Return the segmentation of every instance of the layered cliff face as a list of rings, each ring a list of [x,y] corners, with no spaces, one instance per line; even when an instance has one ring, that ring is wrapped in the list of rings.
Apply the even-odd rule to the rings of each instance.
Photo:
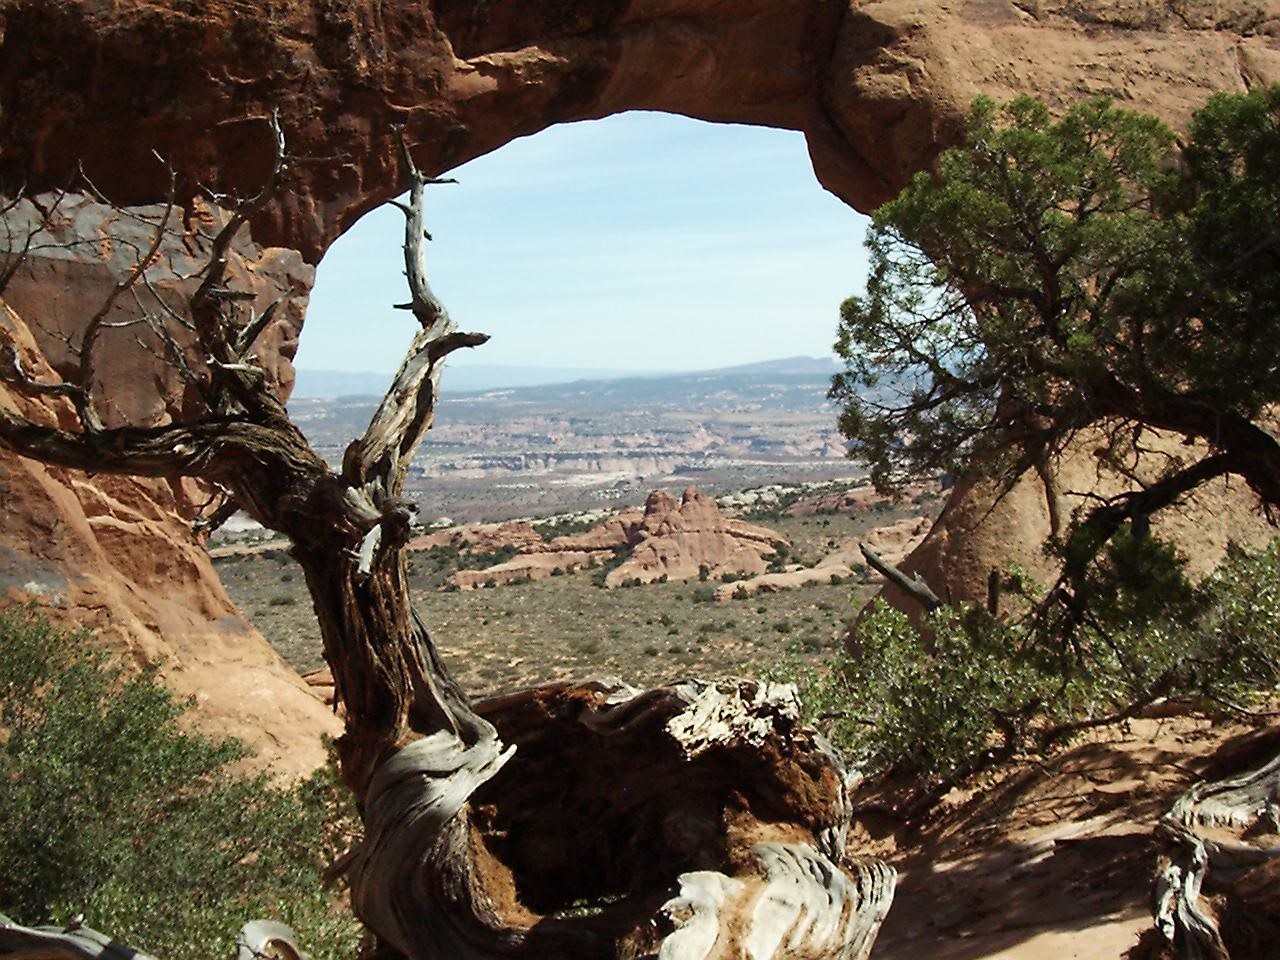
[[[276,108],[295,157],[287,191],[254,220],[241,252],[242,278],[267,301],[273,291],[292,290],[294,307],[259,343],[268,369],[285,387],[311,268],[345,226],[401,189],[393,129],[403,124],[420,166],[437,173],[551,124],[635,109],[667,110],[709,120],[765,124],[804,131],[819,180],[864,211],[879,203],[951,139],[972,96],[1032,92],[1058,104],[1101,92],[1180,124],[1211,91],[1280,80],[1280,18],[1275,0],[1019,0],[806,0],[573,0],[536,4],[512,0],[283,0],[249,4],[228,0],[11,0],[0,7],[0,182],[36,194],[71,184],[78,165],[113,202],[137,206],[163,202],[171,165],[184,215],[159,252],[175,297],[198,254],[202,186],[249,195],[262,183],[271,155],[264,119]],[[96,625],[128,623],[128,645],[142,659],[165,661],[175,686],[205,696],[204,718],[217,729],[254,729],[289,754],[298,735],[331,723],[304,703],[276,710],[299,689],[232,610],[186,524],[198,494],[186,484],[88,478],[47,469],[4,455],[5,509],[0,535],[7,589],[52,595]],[[67,348],[129,262],[112,241],[128,223],[75,197],[61,229],[86,244],[33,258],[5,293],[25,347],[62,370],[77,363]],[[182,384],[142,347],[123,337],[102,374],[118,415],[143,424],[180,412]],[[1001,534],[977,541],[943,518],[931,539],[938,570],[981,542],[1002,549]],[[233,694],[178,679],[200,663]],[[980,582],[991,556],[967,558]],[[1008,527],[1026,520],[1010,499]],[[243,713],[255,696],[265,707]]]

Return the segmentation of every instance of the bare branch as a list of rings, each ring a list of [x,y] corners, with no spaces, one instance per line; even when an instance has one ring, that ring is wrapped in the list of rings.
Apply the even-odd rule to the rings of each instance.
[[[943,604],[942,600],[933,592],[923,578],[918,575],[911,579],[900,569],[884,560],[864,543],[860,543],[860,550],[870,566],[906,592],[928,612],[932,612],[940,608]]]
[[[243,359],[257,338],[271,323],[280,307],[290,298],[287,293],[274,300],[260,316],[252,317],[250,321],[239,333],[233,345],[233,351],[235,355]]]
[[[192,298],[193,309],[216,299],[223,283],[228,264],[228,251],[237,233],[278,191],[287,168],[284,133],[279,121],[278,112],[273,110],[269,122],[274,138],[275,146],[271,171],[258,194],[246,200],[237,203],[230,219],[214,238],[204,281]]]
[[[427,280],[424,240],[429,236],[425,228],[423,191],[426,184],[457,183],[452,179],[435,179],[424,176],[414,163],[401,127],[397,129],[401,157],[410,177],[410,202],[407,208],[400,202],[395,203],[406,215],[406,225],[404,249],[405,273],[411,295],[410,308],[424,329],[428,329],[438,323],[448,323],[448,315],[443,304],[432,291]]]
[[[349,446],[344,457],[344,477],[358,487],[374,480],[380,485],[382,496],[393,497],[401,492],[406,471],[413,455],[432,422],[444,359],[454,350],[481,345],[489,339],[485,334],[459,332],[441,301],[433,293],[427,281],[425,264],[424,187],[429,184],[456,181],[427,178],[416,168],[400,128],[398,132],[401,155],[410,175],[410,204],[394,203],[406,213],[404,255],[411,302],[395,306],[411,310],[420,326],[393,381],[363,436]]]
[[[154,261],[165,235],[165,229],[175,206],[176,172],[170,167],[166,205],[163,214],[155,227],[149,248],[137,261],[133,270],[116,284],[98,311],[87,323],[80,344],[80,392],[76,407],[81,423],[86,432],[100,432],[105,426],[95,406],[92,395],[96,371],[96,347],[98,339],[117,300],[124,293],[131,290]]]
[[[210,512],[199,516],[193,523],[193,529],[197,534],[210,535],[228,521],[239,509],[239,505],[232,496],[224,490],[221,493],[221,502]]]
[[[37,382],[24,370],[16,348],[11,342],[0,343],[0,380],[28,397],[43,397],[54,396],[63,397],[78,403],[80,390],[77,386],[63,382],[48,384]]]
[[[200,476],[218,480],[245,451],[267,460],[274,447],[271,431],[240,418],[213,418],[193,423],[150,427],[109,428],[90,433],[79,433],[40,425],[0,406],[0,442],[17,453],[51,464],[97,473],[128,474],[157,477]]]
[[[149,955],[133,949],[74,920],[63,929],[52,927],[28,927],[19,925],[0,913],[0,955],[20,957],[40,957],[49,960],[155,960]]]
[[[255,299],[254,293],[231,288],[226,281],[231,246],[240,229],[278,193],[289,165],[284,135],[277,112],[273,110],[269,122],[274,144],[272,168],[259,193],[247,199],[234,201],[230,218],[214,237],[202,282],[189,301],[199,344],[211,373],[206,395],[214,415],[229,415],[243,409],[262,422],[286,423],[288,414],[270,386],[269,379],[261,368],[246,362],[246,354],[252,343],[276,314],[280,301],[271,305],[262,317],[252,318],[244,325],[232,323],[229,314],[231,306]],[[216,202],[229,198],[211,193]]]

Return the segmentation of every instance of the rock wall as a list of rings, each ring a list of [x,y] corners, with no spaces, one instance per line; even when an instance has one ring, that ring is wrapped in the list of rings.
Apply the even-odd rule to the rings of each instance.
[[[901,565],[905,572],[922,575],[937,595],[958,600],[985,600],[991,569],[1004,570],[1015,563],[1046,587],[1058,577],[1059,566],[1043,549],[1050,534],[1064,528],[1077,511],[1087,511],[1102,498],[1132,488],[1131,482],[1101,468],[1093,453],[1097,438],[1082,434],[1045,476],[1030,472],[1005,493],[987,481],[962,480],[953,490],[943,511],[923,541]],[[1152,533],[1177,545],[1187,560],[1188,575],[1203,578],[1221,562],[1229,543],[1258,549],[1278,534],[1261,512],[1256,498],[1241,479],[1227,476],[1205,485],[1186,498],[1183,504],[1153,516]],[[1153,480],[1164,456],[1178,457],[1183,448],[1183,438],[1150,432],[1143,443],[1153,454],[1134,471],[1141,480]],[[888,601],[915,613],[918,607],[891,584],[883,590]]]
[[[260,182],[270,154],[259,120],[276,107],[299,157],[293,192],[255,221],[255,236],[262,242],[299,249],[311,263],[355,217],[403,188],[390,128],[405,123],[423,169],[441,171],[552,124],[636,109],[664,110],[709,120],[760,124],[804,130],[820,181],[861,210],[872,208],[954,136],[958,116],[975,95],[1032,92],[1058,104],[1101,92],[1181,123],[1210,91],[1280,80],[1279,17],[1276,0],[951,0],[576,0],[539,4],[508,0],[282,0],[251,5],[228,0],[102,3],[97,0],[13,0],[0,8],[1,177],[40,190],[62,186],[80,161],[106,194],[122,204],[157,201],[162,178],[156,150],[184,176],[179,188],[194,196],[199,182],[248,191]]]
[[[955,136],[959,116],[975,94],[1037,93],[1058,104],[1102,92],[1180,124],[1210,91],[1280,80],[1276,0],[950,0],[568,0],[539,4],[508,0],[270,0],[252,5],[232,0],[8,0],[0,11],[0,186],[38,193],[67,186],[80,166],[113,202],[138,206],[162,201],[171,165],[185,219],[161,255],[177,265],[199,220],[202,185],[247,195],[259,187],[271,157],[263,119],[277,108],[295,156],[288,192],[251,224],[255,248],[284,268],[300,304],[263,351],[283,385],[311,265],[357,217],[403,188],[391,128],[404,124],[420,166],[436,173],[554,123],[637,109],[667,110],[709,120],[764,124],[804,131],[820,182],[864,211],[879,203]],[[41,584],[112,623],[130,623],[129,644],[146,660],[172,642],[175,676],[204,661],[213,675],[235,661],[252,662],[242,686],[290,698],[295,687],[251,630],[208,626],[236,618],[184,524],[194,497],[186,486],[70,477],[4,455],[0,464],[9,487],[0,538],[12,585]],[[69,363],[58,342],[82,327],[113,270],[109,248],[99,258],[41,258],[7,294],[54,365]],[[148,422],[181,409],[180,387],[125,343],[106,371],[120,413]],[[264,743],[286,744],[303,727],[323,729],[330,721],[310,713],[242,716],[244,697],[209,695],[203,717],[218,729],[263,730]],[[103,242],[118,226],[76,216],[67,229]],[[82,605],[64,585],[98,583]]]

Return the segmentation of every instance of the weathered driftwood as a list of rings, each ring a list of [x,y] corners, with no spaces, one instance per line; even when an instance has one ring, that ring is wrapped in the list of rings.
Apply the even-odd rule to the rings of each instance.
[[[380,767],[366,795],[366,838],[349,873],[356,910],[395,950],[408,956],[479,960],[494,957],[659,957],[665,960],[701,960],[713,957],[802,957],[864,960],[892,899],[894,871],[879,861],[844,862],[848,806],[841,763],[818,735],[798,725],[794,688],[739,680],[689,681],[641,693],[616,683],[541,688],[477,706],[486,726],[465,739],[438,735],[410,743]],[[495,732],[514,747],[500,751]]]
[[[99,932],[74,921],[63,928],[21,926],[0,913],[0,955],[9,960],[155,960],[151,956],[118,942]],[[297,947],[293,930],[282,923],[258,920],[245,924],[237,938],[235,960],[257,960],[264,957],[274,957],[280,960],[306,960],[306,955]]]
[[[919,574],[911,578],[896,566],[885,560],[864,543],[859,544],[861,552],[870,566],[900,588],[927,612],[933,612],[944,604]]]
[[[1237,777],[1198,784],[1182,795],[1157,826],[1162,851],[1155,881],[1154,908],[1156,926],[1180,960],[1228,960],[1277,955],[1280,904],[1280,771],[1280,755],[1261,767]]]

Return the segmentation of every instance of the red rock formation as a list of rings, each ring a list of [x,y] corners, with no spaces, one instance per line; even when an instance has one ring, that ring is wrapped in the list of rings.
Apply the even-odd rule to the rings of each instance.
[[[765,528],[724,517],[713,500],[690,486],[679,501],[662,489],[651,493],[647,499],[643,518],[629,533],[630,557],[606,576],[605,585],[611,588],[630,581],[652,582],[664,576],[669,580],[694,579],[705,567],[709,577],[716,578],[727,573],[749,575],[763,573],[767,566],[766,558],[775,555],[778,549],[790,545],[784,538]]]
[[[798,588],[821,583],[831,583],[834,576],[843,581],[853,576],[853,570],[866,567],[861,551],[862,542],[890,564],[898,565],[923,542],[932,525],[929,517],[907,517],[869,531],[860,539],[845,542],[810,568],[795,566],[779,572],[765,573],[736,583],[724,584],[716,589],[716,600],[723,601],[738,597]],[[879,579],[879,575],[872,572],[871,579]],[[859,488],[859,492],[870,488]]]
[[[864,513],[878,506],[887,506],[896,502],[913,501],[921,497],[936,496],[941,489],[938,483],[917,483],[906,485],[897,497],[878,493],[869,483],[850,489],[803,499],[789,506],[783,513],[789,516],[806,516],[818,513]]]
[[[514,520],[501,523],[478,524],[466,524],[437,531],[417,537],[408,544],[409,550],[428,550],[434,547],[447,546],[483,553],[492,553],[508,548],[519,550],[537,549],[545,543],[540,533],[528,521]]]
[[[523,554],[498,564],[479,570],[462,570],[450,575],[447,582],[450,587],[465,590],[515,583],[543,580],[559,574],[570,574],[603,562],[611,555],[609,551],[589,551],[559,550]]]
[[[0,463],[4,508],[0,540],[0,601],[35,600],[58,622],[95,631],[97,642],[128,661],[157,666],[164,682],[180,696],[193,698],[195,722],[209,734],[242,738],[264,764],[286,775],[306,774],[325,760],[319,733],[339,734],[337,719],[241,616],[222,589],[207,553],[191,534],[188,520],[204,496],[194,483],[85,475],[11,456]],[[0,386],[0,402],[41,422],[69,424],[75,420],[69,406],[59,402],[43,409]],[[49,376],[19,315],[0,302],[5,327],[14,332],[24,361],[38,375]]]
[[[511,540],[522,555],[481,570],[463,570],[451,575],[446,583],[453,588],[466,589],[548,578],[556,572],[569,573],[601,563],[618,551],[629,551],[628,559],[605,575],[606,588],[637,580],[647,583],[663,578],[678,580],[701,576],[703,569],[710,578],[729,573],[749,575],[764,572],[767,558],[789,543],[771,530],[724,517],[714,500],[690,486],[679,500],[661,489],[650,494],[643,510],[632,506],[581,534],[558,537],[546,544],[541,539],[521,545]],[[456,528],[455,539],[449,539],[450,531],[442,531],[415,543],[450,542],[460,545],[485,524]],[[489,524],[491,535],[501,528]]]
[[[1108,0],[973,0],[945,6],[923,0],[793,0],[577,2],[533,5],[516,0],[388,0],[319,4],[288,0],[256,5],[217,0],[200,3],[101,3],[94,0],[25,0],[5,5],[0,24],[0,136],[6,144],[0,174],[42,190],[62,185],[81,159],[102,188],[123,203],[158,200],[155,148],[184,174],[189,193],[199,181],[247,190],[260,182],[269,151],[252,119],[277,106],[298,155],[325,159],[298,165],[296,192],[255,222],[255,235],[299,249],[312,261],[358,215],[401,189],[390,125],[407,122],[425,169],[442,170],[554,123],[637,109],[667,110],[709,120],[763,124],[804,130],[820,181],[863,210],[875,206],[955,133],[957,117],[978,92],[1001,97],[1028,91],[1060,103],[1103,92],[1181,123],[1210,91],[1280,79],[1275,2],[1226,4],[1193,0],[1173,6]]]
[[[1003,494],[988,483],[965,480],[957,485],[926,539],[900,566],[909,575],[921,574],[939,596],[951,595],[954,599],[985,600],[990,571],[1016,564],[1041,583],[1050,584],[1058,574],[1057,563],[1043,549],[1048,536],[1069,522],[1074,512],[1095,505],[1097,496],[1108,496],[1128,488],[1130,482],[1100,468],[1091,451],[1095,444],[1086,434],[1043,477],[1029,472],[1010,490]],[[1152,520],[1152,532],[1178,545],[1188,561],[1188,572],[1194,577],[1206,575],[1222,560],[1228,543],[1258,548],[1276,535],[1258,507],[1256,498],[1241,480],[1228,477],[1214,481],[1185,498],[1185,504],[1159,512]],[[1150,431],[1142,443],[1157,454],[1142,470],[1149,478],[1162,463],[1160,453],[1178,456],[1183,439]],[[911,611],[915,605],[890,584],[884,591],[886,599]]]
[[[558,537],[552,540],[550,545],[557,550],[606,550],[611,551],[628,545],[635,529],[644,522],[645,510],[639,507],[629,507],[583,533]]]

